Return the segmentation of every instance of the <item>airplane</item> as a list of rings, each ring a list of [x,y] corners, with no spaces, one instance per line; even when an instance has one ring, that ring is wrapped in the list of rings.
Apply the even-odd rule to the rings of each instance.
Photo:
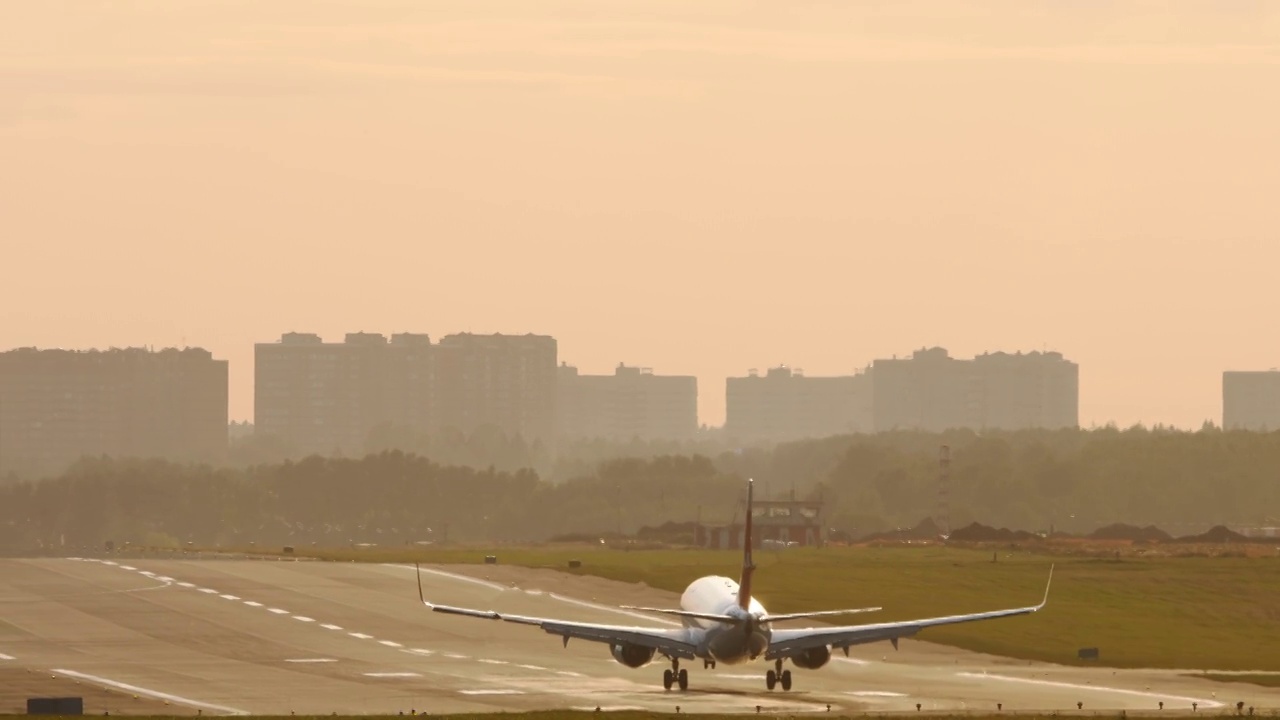
[[[626,609],[680,617],[683,625],[677,628],[607,625],[510,614],[430,603],[424,597],[420,569],[418,573],[419,600],[432,611],[537,626],[549,634],[561,636],[566,647],[571,638],[608,644],[614,660],[634,669],[650,664],[658,653],[672,663],[663,673],[663,689],[688,690],[688,671],[680,666],[680,660],[703,660],[704,669],[714,669],[718,663],[733,665],[763,658],[775,665],[764,675],[768,691],[780,685],[784,692],[792,688],[791,670],[782,668],[787,659],[797,668],[816,670],[829,663],[832,649],[841,649],[847,657],[850,646],[887,640],[897,649],[899,638],[913,636],[924,628],[1035,613],[1047,605],[1053,567],[1041,603],[1029,607],[884,623],[792,629],[773,628],[774,622],[880,611],[879,607],[778,614],[769,613],[751,593],[755,565],[752,560],[752,519],[753,483],[748,480],[743,542],[743,560],[739,582],[722,576],[704,576],[693,581],[682,594],[679,609],[621,606]]]

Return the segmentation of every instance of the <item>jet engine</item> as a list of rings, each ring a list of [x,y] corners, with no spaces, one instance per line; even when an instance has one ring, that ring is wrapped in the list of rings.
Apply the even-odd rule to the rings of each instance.
[[[655,654],[655,648],[625,643],[611,645],[611,653],[616,661],[631,668],[639,668],[651,662]]]
[[[831,653],[830,648],[824,645],[806,650],[801,653],[791,656],[790,659],[795,666],[806,669],[817,669],[822,667],[830,661]]]

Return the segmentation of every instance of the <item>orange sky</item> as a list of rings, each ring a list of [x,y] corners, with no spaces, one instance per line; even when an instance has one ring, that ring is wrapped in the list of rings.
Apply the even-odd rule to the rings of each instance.
[[[723,377],[784,362],[818,375],[850,372],[875,358],[938,344],[963,357],[987,350],[1058,349],[1081,365],[1081,423],[1163,423],[1189,427],[1220,417],[1220,372],[1280,366],[1280,4],[1268,0],[921,2],[637,2],[350,0],[148,0],[126,3],[0,2],[0,348],[200,345],[231,361],[232,419],[252,417],[252,344],[295,329],[339,339],[345,331],[538,332],[557,336],[562,357],[587,372],[608,372],[618,361],[699,377],[702,419],[723,422]]]

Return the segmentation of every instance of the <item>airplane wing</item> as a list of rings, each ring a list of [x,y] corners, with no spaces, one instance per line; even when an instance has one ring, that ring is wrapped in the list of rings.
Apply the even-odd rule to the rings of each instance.
[[[846,655],[850,646],[885,640],[890,640],[896,648],[899,638],[912,636],[925,628],[1034,613],[1046,606],[1052,577],[1052,566],[1042,602],[1033,606],[976,613],[885,623],[798,629],[774,629],[766,656],[770,660],[791,656],[813,648],[827,646],[844,650]]]
[[[723,614],[695,612],[678,609],[659,608],[623,605],[621,609],[640,611],[672,615],[682,617],[715,621],[730,624],[738,624],[742,622],[742,618],[732,616]]]
[[[789,620],[803,619],[817,617],[854,614],[879,611],[882,607],[869,607],[865,608],[856,608],[824,611],[820,611],[780,614],[769,614],[760,618],[760,622],[765,623],[779,622]]]
[[[424,605],[435,612],[439,612],[536,626],[548,633],[562,637],[565,644],[572,638],[611,644],[629,644],[652,648],[668,657],[694,660],[696,646],[689,641],[687,629],[681,628],[650,628],[639,626],[622,626],[566,621],[435,604],[424,600],[420,573],[418,583],[420,599]]]

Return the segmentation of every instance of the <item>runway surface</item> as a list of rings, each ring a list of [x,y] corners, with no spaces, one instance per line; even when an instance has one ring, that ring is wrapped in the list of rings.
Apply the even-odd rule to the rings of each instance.
[[[1175,672],[1069,668],[996,658],[906,639],[896,653],[888,643],[862,647],[816,671],[793,669],[795,688],[787,693],[764,688],[764,662],[704,671],[700,662],[688,662],[690,690],[665,692],[660,683],[664,661],[634,670],[613,662],[605,645],[574,640],[562,648],[561,639],[530,627],[429,612],[419,604],[412,567],[347,563],[231,560],[89,559],[0,560],[0,712],[25,712],[25,697],[32,692],[84,695],[87,713],[135,714],[156,711],[211,714],[445,713],[566,708],[639,709],[691,712],[827,712],[917,711],[995,710],[998,702],[1007,711],[1093,711],[1193,710],[1233,709],[1237,700],[1259,709],[1280,707],[1280,689],[1214,683]],[[614,609],[621,604],[676,606],[677,595],[648,588],[542,570],[480,565],[423,568],[427,597],[440,603],[613,624],[664,624],[662,619]]]

